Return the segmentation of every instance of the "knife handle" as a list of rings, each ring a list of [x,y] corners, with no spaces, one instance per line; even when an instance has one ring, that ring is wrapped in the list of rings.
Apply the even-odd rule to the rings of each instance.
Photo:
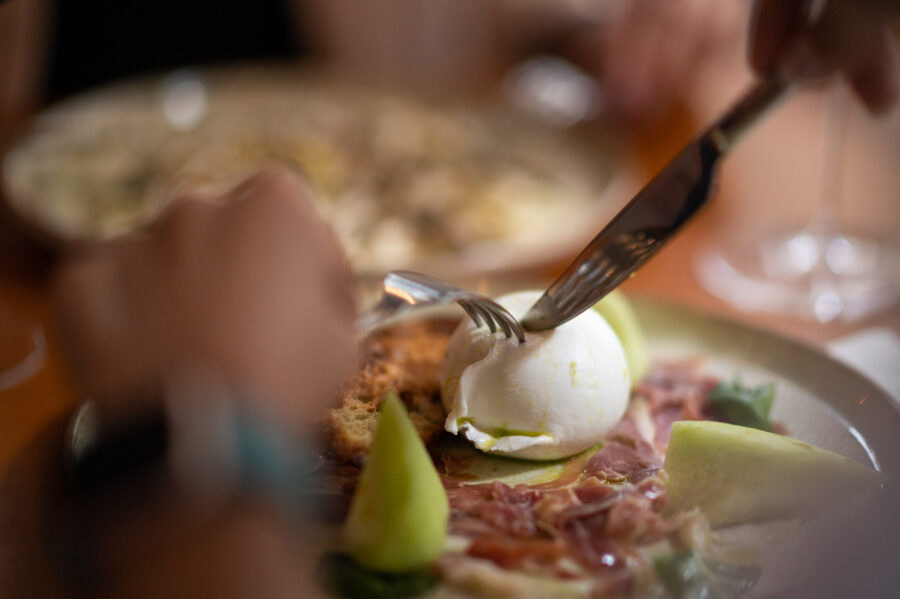
[[[781,76],[770,76],[759,81],[755,84],[733,105],[705,131],[702,137],[709,139],[723,155],[735,146],[745,131],[782,98],[786,95],[786,91],[790,88],[789,82]]]

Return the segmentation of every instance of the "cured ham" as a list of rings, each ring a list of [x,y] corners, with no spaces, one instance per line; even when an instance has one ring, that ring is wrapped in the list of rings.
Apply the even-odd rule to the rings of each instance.
[[[587,460],[579,474],[533,487],[524,485],[510,486],[498,481],[476,485],[456,477],[447,467],[454,459],[445,460],[443,474],[451,507],[450,533],[468,539],[466,556],[488,560],[500,568],[566,578],[574,576],[572,563],[582,577],[590,578],[602,592],[625,591],[640,568],[648,565],[639,548],[658,542],[681,527],[682,518],[662,515],[666,504],[665,477],[661,468],[671,423],[681,418],[703,419],[704,396],[717,381],[699,374],[695,364],[681,363],[659,367],[635,390],[632,402],[642,402],[649,428],[638,423],[639,410],[630,410],[604,440],[602,446]]]
[[[477,483],[484,478],[469,471],[473,461],[486,459],[469,447],[467,452],[445,451],[439,438],[430,447],[450,503],[449,533],[455,541],[436,566],[444,578],[467,588],[508,593],[516,584],[528,588],[527,577],[538,575],[543,580],[577,582],[591,597],[627,592],[650,563],[646,548],[675,537],[685,517],[663,515],[667,503],[665,474],[661,469],[673,421],[709,419],[705,411],[706,396],[718,381],[701,373],[698,362],[658,364],[633,391],[625,416],[611,429],[598,447],[568,460],[551,480],[532,485],[509,484],[499,481]],[[351,494],[358,473],[358,455],[336,452],[328,472],[330,492]],[[353,393],[376,396],[384,377],[357,377]],[[406,347],[398,341],[394,354]],[[375,351],[375,359],[391,360]],[[370,381],[374,389],[364,388]]]

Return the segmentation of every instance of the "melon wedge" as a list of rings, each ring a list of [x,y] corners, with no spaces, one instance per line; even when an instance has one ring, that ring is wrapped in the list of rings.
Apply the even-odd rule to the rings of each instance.
[[[881,484],[881,474],[840,455],[787,437],[755,429],[712,421],[681,421],[673,424],[664,464],[668,477],[669,513],[698,507],[714,527],[790,518],[808,519],[824,515],[870,495]]]
[[[619,338],[624,350],[630,374],[632,387],[641,381],[649,369],[649,357],[644,332],[631,304],[621,291],[614,290],[594,305],[593,309],[604,318]]]
[[[444,547],[449,511],[448,500],[438,474],[400,399],[393,393],[386,397],[381,407],[378,426],[366,465],[363,469],[343,531],[343,541],[347,553],[363,566],[382,572],[405,572],[422,568],[437,559]]]

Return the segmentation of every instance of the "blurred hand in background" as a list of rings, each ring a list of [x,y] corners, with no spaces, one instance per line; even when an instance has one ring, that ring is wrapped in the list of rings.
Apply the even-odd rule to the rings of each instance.
[[[748,59],[753,69],[761,73],[778,67],[801,79],[818,78],[840,70],[870,110],[881,113],[896,101],[898,90],[896,43],[890,28],[900,14],[900,3],[889,0],[832,0],[817,3],[809,0],[755,0],[748,15],[746,3],[703,0],[577,2],[499,2],[509,16],[503,19],[534,40],[534,47],[548,46],[586,68],[600,82],[605,106],[611,114],[632,121],[654,121],[690,93],[695,77],[705,66],[733,47],[735,41],[748,31]],[[547,35],[559,38],[548,43]]]
[[[58,310],[76,372],[85,393],[115,397],[170,375],[191,374],[190,370],[211,371],[266,403],[262,408],[278,419],[306,420],[331,399],[352,358],[354,307],[349,270],[335,239],[313,210],[301,180],[284,170],[268,170],[247,180],[217,202],[187,197],[176,201],[149,232],[98,245],[68,258],[59,273],[56,289]]]
[[[746,29],[746,5],[736,1],[706,0],[603,0],[455,0],[382,0],[361,6],[352,0],[310,0],[304,4],[302,27],[330,62],[357,75],[443,92],[476,93],[494,87],[510,67],[537,54],[556,54],[580,65],[599,81],[605,110],[613,116],[631,121],[654,121],[680,100],[701,64]]]
[[[15,116],[32,105],[39,95],[43,58],[46,53],[50,92],[80,89],[73,77],[93,77],[91,85],[110,75],[226,59],[283,56],[322,58],[357,77],[424,88],[434,93],[468,93],[492,88],[512,65],[536,53],[557,53],[583,66],[600,81],[605,108],[614,117],[651,123],[684,98],[702,67],[733,46],[747,28],[749,4],[736,0],[398,0],[379,0],[362,4],[353,0],[296,0],[282,4],[271,0],[260,6],[249,2],[228,12],[227,24],[219,34],[208,32],[199,46],[192,40],[196,24],[210,18],[205,10],[197,9],[174,18],[171,3],[151,10],[152,28],[126,10],[113,12],[99,0],[76,10],[46,10],[51,0],[8,0],[0,9],[0,42],[0,86],[0,113]],[[900,9],[894,0],[756,0],[752,5],[750,60],[758,72],[772,68],[787,48],[804,41],[808,61],[800,74],[806,76],[841,68],[865,102],[875,110],[885,109],[896,95],[897,82],[888,26]],[[97,39],[82,26],[92,18],[88,8],[121,24],[121,35],[101,38],[116,49],[116,69],[94,73],[84,65],[96,63]],[[169,42],[166,48],[147,49],[159,34],[163,30]],[[50,28],[58,36],[65,33],[66,46],[42,35]],[[809,15],[816,6],[821,14]],[[49,25],[47,14],[56,16]],[[152,31],[135,30],[140,25]]]
[[[900,16],[900,4],[893,0],[830,0],[820,7],[819,14],[810,14],[816,3],[806,0],[755,0],[753,7],[749,44],[749,59],[754,69],[761,72],[784,67],[797,77],[820,77],[837,71],[841,72],[868,108],[875,113],[884,112],[895,103],[898,95],[898,80],[896,44],[890,32],[891,20]]]
[[[686,0],[664,1],[651,0],[604,3],[607,13],[596,25],[576,33],[566,45],[566,53],[589,70],[600,83],[607,110],[614,116],[632,122],[654,123],[691,93],[695,78],[707,63],[730,46],[746,26],[746,7],[740,2],[709,0]]]

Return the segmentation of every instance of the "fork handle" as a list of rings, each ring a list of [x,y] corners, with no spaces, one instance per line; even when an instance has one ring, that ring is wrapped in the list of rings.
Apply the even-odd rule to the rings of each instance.
[[[379,329],[392,323],[398,318],[407,312],[411,306],[390,295],[384,295],[380,301],[361,313],[357,318],[355,325],[357,336],[361,338],[375,330]]]
[[[356,335],[361,338],[365,336],[369,333],[382,326],[390,316],[383,312],[374,308],[370,308],[359,315],[355,323]]]
[[[739,100],[724,114],[711,125],[704,133],[702,137],[708,139],[714,144],[721,154],[725,154],[736,145],[743,133],[782,98],[786,95],[786,91],[792,86],[784,76],[772,75],[761,80],[748,90],[743,97]]]

